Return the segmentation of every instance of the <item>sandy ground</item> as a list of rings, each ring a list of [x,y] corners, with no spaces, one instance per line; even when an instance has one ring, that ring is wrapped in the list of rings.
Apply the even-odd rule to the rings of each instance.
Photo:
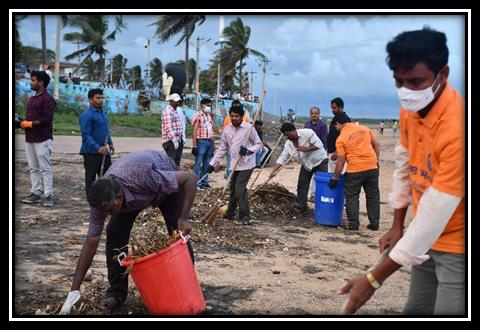
[[[394,213],[387,203],[394,163],[393,150],[395,142],[387,128],[384,136],[378,136],[381,143],[380,179],[381,203],[381,230],[374,232],[365,228],[368,223],[363,192],[361,196],[361,226],[358,233],[314,224],[311,217],[279,218],[266,214],[254,217],[253,226],[245,226],[219,218],[211,230],[213,234],[223,235],[223,241],[246,243],[238,248],[212,241],[193,241],[196,257],[196,269],[207,305],[204,315],[337,315],[345,298],[335,293],[349,279],[364,272],[379,257],[378,240],[390,227]],[[40,315],[53,313],[64,300],[69,290],[75,267],[88,226],[88,206],[85,200],[83,162],[78,153],[81,138],[56,136],[53,157],[54,187],[58,203],[52,208],[23,204],[19,201],[30,192],[30,180],[22,144],[23,136],[17,136],[15,169],[14,292],[14,314],[19,315]],[[372,299],[357,313],[371,315],[397,315],[401,313],[408,292],[409,271],[401,269],[385,282]],[[82,291],[97,300],[103,297],[108,286],[105,261],[105,238],[103,237],[91,268],[93,272],[92,280],[82,283]],[[120,157],[122,153],[148,148],[161,149],[161,139],[149,138],[115,138],[114,142]],[[126,305],[112,313],[116,315],[148,315],[140,296],[131,280],[130,294]],[[299,164],[291,164],[273,181],[281,184],[295,193]],[[210,182],[215,187],[224,187],[223,171],[210,175]],[[186,169],[192,166],[190,150],[191,142],[187,142],[182,164]],[[265,168],[257,182],[263,182],[272,168]],[[110,311],[100,310],[96,313],[109,315]],[[295,207],[293,203],[284,208]]]

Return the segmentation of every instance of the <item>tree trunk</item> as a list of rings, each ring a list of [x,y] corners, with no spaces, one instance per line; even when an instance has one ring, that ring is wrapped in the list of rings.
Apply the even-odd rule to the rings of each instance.
[[[188,62],[189,56],[189,43],[190,35],[187,34],[185,40],[186,40],[185,57],[185,64],[186,78],[185,89],[185,93],[188,93],[189,91],[189,60]]]
[[[90,58],[93,53],[92,51],[91,53],[86,56],[78,65],[74,70],[73,69],[72,75],[75,75],[76,73],[81,67],[88,58]]]
[[[45,15],[41,15],[41,34],[42,42],[43,58],[43,62],[46,63],[47,63],[47,56],[46,37],[46,30]]]
[[[243,58],[240,58],[240,65],[239,72],[239,76],[240,84],[239,82],[240,90],[240,94],[243,94],[243,87],[242,72]]]

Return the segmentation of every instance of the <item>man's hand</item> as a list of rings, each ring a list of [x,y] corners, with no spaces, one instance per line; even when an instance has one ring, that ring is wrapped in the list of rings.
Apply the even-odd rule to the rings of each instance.
[[[76,291],[70,291],[67,296],[66,300],[63,305],[59,313],[59,315],[69,315],[74,304],[78,301],[81,296],[81,294],[79,290],[74,290]]]
[[[347,314],[353,314],[369,300],[373,294],[374,294],[375,290],[369,282],[366,275],[362,275],[356,277],[348,282],[346,285],[339,290],[339,294],[351,293],[343,313]]]
[[[22,129],[31,128],[32,128],[32,126],[33,122],[31,121],[24,120],[20,122],[20,126]]]
[[[98,150],[98,152],[102,155],[103,155],[108,152],[108,147],[106,146],[101,146]]]
[[[308,148],[309,147],[299,146],[297,148],[298,153],[299,152],[307,152],[309,151]]]
[[[337,160],[337,156],[338,158],[336,151],[331,154],[331,159],[330,157],[331,161],[333,161]]]
[[[115,152],[115,149],[113,144],[110,144],[109,147],[110,153],[112,156]]]
[[[242,156],[246,156],[248,151],[248,150],[245,146],[241,146],[239,151],[239,155]]]
[[[191,224],[188,219],[182,217],[178,219],[178,230],[184,234],[188,234],[191,232],[192,228]]]
[[[384,250],[394,246],[401,238],[403,235],[403,230],[401,229],[392,228],[380,238],[379,241],[380,252],[383,252]]]
[[[172,140],[172,141],[174,145],[174,149],[177,150],[178,150],[179,146],[179,142],[176,138],[175,140]]]
[[[211,165],[209,164],[207,168],[207,173],[211,173],[216,169]]]
[[[192,153],[196,158],[198,155],[198,148],[195,146],[193,146],[192,149]]]
[[[333,177],[331,177],[330,181],[328,183],[329,188],[333,189],[337,188],[339,180],[338,178],[336,179]]]

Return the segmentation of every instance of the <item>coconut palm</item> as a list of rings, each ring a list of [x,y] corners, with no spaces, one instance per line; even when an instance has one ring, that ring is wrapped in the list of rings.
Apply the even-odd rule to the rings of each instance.
[[[121,15],[114,16],[114,27],[113,31],[109,32],[109,17],[105,15],[78,15],[71,18],[69,25],[81,30],[81,32],[74,32],[65,34],[63,40],[76,43],[78,42],[84,47],[64,57],[67,60],[71,60],[77,57],[85,56],[78,66],[74,69],[73,73],[75,73],[82,65],[86,60],[91,59],[92,55],[97,55],[100,59],[104,59],[108,51],[105,47],[110,42],[115,40],[117,33],[121,32],[126,26]],[[102,82],[104,78],[104,60],[100,70],[100,75]]]
[[[224,43],[224,47],[223,51],[232,56],[232,59],[235,63],[240,60],[239,67],[239,71],[240,91],[242,91],[242,87],[243,82],[242,71],[244,65],[243,61],[251,55],[255,56],[265,61],[266,56],[260,52],[256,50],[249,48],[248,44],[251,32],[251,27],[244,25],[242,20],[238,17],[230,23],[231,24],[222,31],[226,39]]]
[[[205,15],[163,15],[159,20],[151,24],[157,26],[155,36],[159,38],[160,42],[166,42],[174,36],[180,33],[181,36],[176,45],[177,46],[183,41],[185,41],[185,61],[184,59],[186,75],[186,84],[185,88],[188,93],[189,89],[189,81],[190,83],[188,66],[189,52],[189,40],[195,29],[197,24],[202,25],[206,18]]]
[[[150,82],[152,86],[157,86],[160,88],[162,88],[162,86],[163,64],[160,59],[156,58],[154,58],[150,64],[150,73],[151,77],[150,78]]]

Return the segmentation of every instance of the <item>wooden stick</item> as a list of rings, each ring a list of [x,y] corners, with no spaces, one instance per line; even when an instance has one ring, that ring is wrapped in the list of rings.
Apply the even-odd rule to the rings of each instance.
[[[251,185],[249,190],[251,190],[253,187],[255,183],[263,169],[266,165],[270,159],[273,154],[273,152],[278,145],[281,140],[283,136],[281,133],[276,143],[272,149],[270,153],[262,166],[257,174],[257,175],[253,181]]]
[[[100,170],[99,178],[103,176],[104,167],[106,155],[108,151],[108,150],[103,154],[102,159]],[[105,141],[104,146],[106,146],[108,142],[108,140],[109,134],[107,134],[105,138]]]

